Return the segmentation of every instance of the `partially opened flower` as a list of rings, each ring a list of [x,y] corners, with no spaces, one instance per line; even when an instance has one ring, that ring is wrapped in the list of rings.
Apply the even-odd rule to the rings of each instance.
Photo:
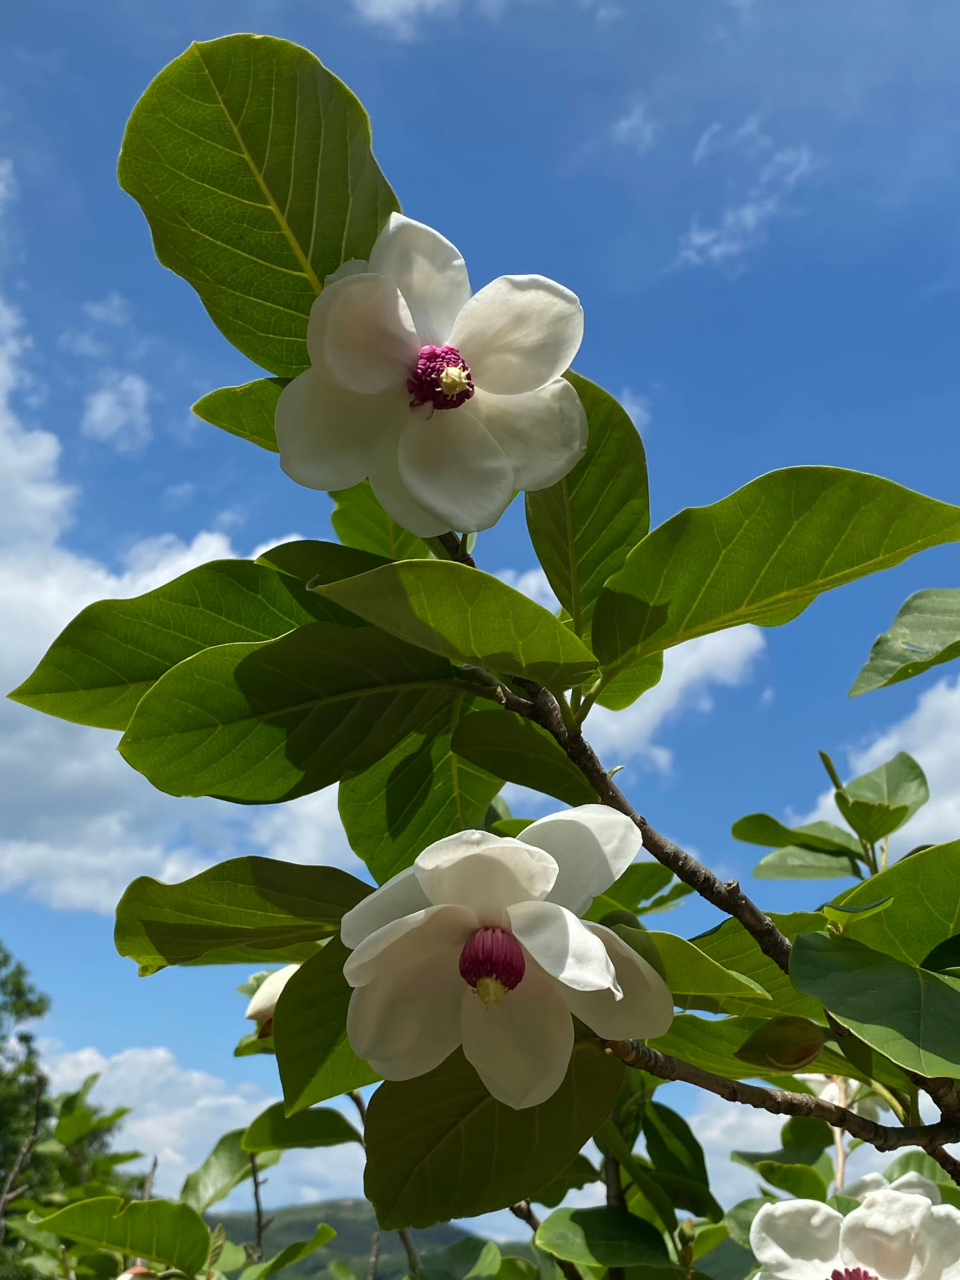
[[[586,449],[587,427],[584,409],[573,387],[561,377],[578,350],[583,334],[583,311],[574,293],[542,276],[503,276],[473,295],[460,251],[434,230],[394,213],[374,245],[369,262],[349,262],[330,277],[312,309],[306,339],[312,367],[283,390],[274,423],[283,468],[292,479],[310,488],[333,490],[350,487],[368,477],[383,508],[406,529],[425,538],[453,529],[473,532],[494,525],[516,490],[536,490],[554,484],[571,470]]]
[[[869,1172],[856,1181],[843,1187],[842,1194],[855,1199],[864,1200],[869,1193],[888,1189],[901,1192],[905,1192],[924,1196],[937,1206],[942,1202],[941,1193],[936,1183],[915,1171],[909,1171],[889,1183],[884,1175],[878,1172]]]
[[[752,1223],[750,1238],[752,1250],[763,1268],[755,1280],[960,1280],[960,1211],[948,1205],[934,1204],[925,1196],[888,1189],[868,1193],[861,1206],[845,1216],[819,1201],[791,1200],[763,1205]]]
[[[673,1019],[673,1000],[660,975],[609,929],[577,918],[634,860],[642,845],[638,830],[626,817],[600,805],[588,805],[541,819],[524,830],[520,839],[502,838],[484,831],[466,831],[429,845],[413,864],[349,911],[341,921],[341,940],[353,951],[343,970],[353,990],[346,1027],[352,1048],[388,1080],[404,1080],[432,1070],[460,1045],[492,1095],[517,1110],[543,1102],[558,1089],[566,1072],[574,1043],[573,1014],[607,1040],[663,1035]]]
[[[287,983],[300,966],[295,963],[270,973],[262,982],[248,1003],[245,1017],[256,1022],[259,1037],[263,1038],[272,1034],[272,1022],[279,997]]]

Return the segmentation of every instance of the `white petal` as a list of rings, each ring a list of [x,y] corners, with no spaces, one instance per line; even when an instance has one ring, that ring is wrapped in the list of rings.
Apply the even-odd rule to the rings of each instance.
[[[641,833],[629,818],[606,806],[597,804],[577,807],[538,820],[524,830],[521,836],[523,842],[544,849],[554,857],[560,869],[556,882],[547,900],[559,903],[580,916],[595,897],[609,887],[633,861],[642,847]]]
[[[523,901],[543,898],[553,885],[557,872],[553,858],[516,840],[498,837],[483,831],[470,830],[450,836],[429,846],[418,857],[414,865],[421,887],[431,902],[456,904],[472,911],[482,925],[501,926],[506,908]]]
[[[602,942],[570,911],[554,903],[527,900],[507,908],[506,915],[512,932],[525,949],[546,972],[574,991],[585,992],[609,991],[618,999],[622,994],[616,980],[615,969]]]
[[[842,1194],[851,1198],[862,1200],[869,1193],[887,1188],[889,1184],[884,1176],[877,1172],[869,1172],[851,1184],[845,1184],[842,1190]]]
[[[513,395],[535,390],[560,377],[569,366],[581,344],[583,333],[583,310],[575,293],[542,276],[502,276],[484,287],[467,302],[457,318],[449,342],[459,350],[471,370],[476,386],[497,395]]]
[[[300,966],[296,964],[292,964],[270,974],[261,984],[250,1000],[246,1010],[245,1017],[256,1021],[259,1026],[273,1017],[279,996],[287,983]]]
[[[611,991],[567,992],[566,999],[571,1011],[601,1037],[609,1040],[654,1038],[667,1032],[675,1014],[673,997],[664,981],[648,962],[638,955],[610,929],[585,921],[585,925],[603,944],[615,968],[617,981],[623,993],[622,999],[616,1001]]]
[[[922,1280],[960,1280],[960,1210],[951,1205],[936,1205],[925,1223],[925,1241],[926,1267]]]
[[[408,938],[411,954],[394,955],[397,965],[386,968],[375,980],[353,991],[347,1015],[347,1035],[352,1049],[386,1079],[403,1080],[418,1076],[438,1066],[461,1042],[460,1014],[464,984],[458,970],[459,949],[455,946],[430,951],[429,942],[426,955],[418,950],[425,930],[419,929],[415,938]],[[402,943],[393,952],[403,949]]]
[[[327,286],[312,307],[311,317],[317,330],[324,332],[323,357],[333,378],[346,389],[365,394],[372,394],[393,387],[403,387],[415,366],[420,347],[408,307],[394,284],[378,275],[359,273]]]
[[[842,1262],[846,1266],[860,1266],[896,1280],[921,1280],[925,1269],[921,1239],[933,1207],[925,1196],[906,1194],[887,1189],[868,1194],[861,1205],[844,1219],[840,1237]]]
[[[370,260],[370,270],[386,277],[399,289],[409,307],[420,344],[445,345],[459,312],[471,295],[466,265],[458,249],[435,230],[394,212],[374,245]]]
[[[415,501],[401,479],[397,459],[398,434],[396,441],[384,442],[383,446],[371,460],[369,476],[374,493],[384,510],[404,529],[422,538],[432,537],[450,530],[450,523],[431,512]],[[405,414],[409,415],[408,393],[404,392]],[[401,425],[406,426],[406,416]]]
[[[889,1184],[889,1189],[895,1191],[923,1196],[930,1200],[932,1204],[937,1205],[941,1204],[942,1198],[939,1188],[935,1182],[916,1172],[912,1171],[902,1175]],[[886,1189],[882,1183],[877,1187],[871,1187],[870,1190],[881,1190]]]
[[[379,451],[390,447],[390,437],[397,439],[407,412],[407,393],[392,389],[373,395],[363,395],[344,389],[325,376],[318,366],[301,374],[283,389],[275,413],[275,428],[282,469],[297,483],[313,489],[332,490],[352,487],[367,476]]]
[[[477,917],[470,911],[460,906],[441,905],[414,912],[391,922],[366,937],[351,953],[344,965],[344,977],[351,987],[360,987],[438,950],[455,949],[458,957],[465,943],[478,927]]]
[[[798,1199],[764,1205],[754,1218],[750,1233],[750,1245],[758,1261],[778,1280],[827,1280],[831,1269],[840,1265],[839,1241],[843,1216],[836,1211],[817,1201]]]
[[[485,1005],[469,987],[463,997],[461,1021],[463,1051],[493,1097],[517,1110],[536,1105],[553,1095],[562,1083],[568,1067],[574,1040],[572,1019],[560,993],[559,986],[531,961],[520,984],[504,995],[500,1004]]]
[[[365,260],[352,259],[344,262],[330,274],[326,276],[323,283],[325,288],[338,281],[354,275],[369,273],[371,269],[369,262]]]
[[[402,481],[414,499],[446,523],[446,528],[467,532],[481,531],[494,525],[511,500],[515,489],[512,465],[503,451],[477,417],[465,405],[455,409],[437,410],[430,417],[426,408],[411,413],[400,438],[397,458]]]
[[[470,404],[470,411],[478,417],[513,464],[515,489],[533,491],[553,485],[571,471],[586,451],[588,435],[586,414],[579,397],[571,384],[561,377],[536,390],[518,395],[494,395],[478,389]]]
[[[393,877],[343,915],[340,926],[341,939],[348,948],[354,948],[365,938],[393,921],[429,907],[431,903],[422,890],[413,867],[408,867]]]

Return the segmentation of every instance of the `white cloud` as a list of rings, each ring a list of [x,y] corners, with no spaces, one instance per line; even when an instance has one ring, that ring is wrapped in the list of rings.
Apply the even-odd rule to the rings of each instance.
[[[557,599],[542,568],[537,567],[526,571],[520,571],[512,569],[501,569],[494,576],[526,595],[552,612],[556,612],[560,607]]]
[[[131,318],[131,311],[129,302],[115,290],[102,300],[89,301],[83,304],[83,310],[88,317],[97,323],[112,326],[121,327],[129,323]]]
[[[80,432],[86,437],[105,443],[112,443],[119,453],[133,452],[143,447],[152,437],[148,407],[152,394],[150,386],[141,375],[108,368],[101,373],[99,388],[86,397]]]
[[[360,17],[365,21],[388,28],[397,36],[405,39],[411,37],[415,30],[416,19],[422,16],[441,12],[454,13],[459,7],[458,0],[351,0],[352,5]]]
[[[642,435],[646,434],[652,418],[650,398],[636,394],[628,387],[623,387],[619,397],[619,401]]]
[[[636,105],[626,114],[614,122],[611,130],[613,138],[618,143],[632,147],[642,155],[651,150],[662,127],[651,118],[643,103]]]
[[[291,862],[340,866],[356,874],[363,873],[350,847],[338,813],[336,787],[331,787],[287,803],[263,809],[253,821],[251,839],[274,857]]]
[[[661,727],[686,710],[708,713],[714,708],[711,686],[736,687],[750,679],[755,662],[766,646],[762,631],[752,626],[742,626],[700,638],[667,650],[664,656],[664,672],[661,681],[628,709],[615,713],[598,707],[589,715],[587,733],[590,741],[608,760],[609,765],[635,758],[662,772],[668,772],[672,765],[672,752],[653,741]]]
[[[903,750],[916,759],[927,777],[931,799],[889,843],[895,857],[922,843],[938,843],[960,839],[960,677],[946,677],[920,695],[914,711],[862,747],[848,749],[849,777],[870,771]],[[819,820],[839,821],[831,787],[820,794],[813,810],[798,820],[804,822]],[[870,697],[883,697],[881,692]]]

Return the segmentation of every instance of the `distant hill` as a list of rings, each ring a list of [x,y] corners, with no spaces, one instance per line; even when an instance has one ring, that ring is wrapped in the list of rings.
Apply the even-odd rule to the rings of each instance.
[[[284,1280],[313,1280],[323,1275],[325,1280],[327,1264],[336,1259],[346,1263],[359,1280],[367,1280],[372,1236],[377,1224],[371,1203],[362,1199],[340,1199],[272,1210],[267,1216],[273,1220],[265,1233],[264,1256],[269,1258],[294,1241],[310,1239],[319,1223],[327,1223],[337,1231],[337,1236],[328,1245],[283,1272]],[[412,1232],[417,1252],[425,1259],[470,1234],[448,1223]],[[383,1232],[378,1273],[379,1280],[398,1280],[408,1274],[406,1255],[396,1232]],[[230,1240],[239,1244],[253,1240],[255,1235],[255,1218],[251,1212],[217,1213],[213,1211],[206,1216],[212,1226],[221,1221]],[[529,1245],[502,1245],[505,1253],[531,1257]]]

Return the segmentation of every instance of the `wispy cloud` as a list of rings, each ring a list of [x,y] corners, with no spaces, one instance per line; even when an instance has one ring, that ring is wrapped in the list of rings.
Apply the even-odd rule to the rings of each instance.
[[[631,110],[614,122],[611,128],[612,136],[615,142],[631,147],[642,155],[650,151],[655,144],[662,126],[650,117],[648,110],[644,104],[638,103]]]
[[[99,388],[86,397],[81,424],[81,435],[103,443],[110,443],[120,453],[136,452],[147,444],[152,437],[148,406],[152,397],[151,387],[140,374],[109,369],[101,372]]]
[[[652,420],[651,401],[649,397],[636,394],[631,388],[625,387],[621,390],[619,401],[641,434],[645,434]]]

